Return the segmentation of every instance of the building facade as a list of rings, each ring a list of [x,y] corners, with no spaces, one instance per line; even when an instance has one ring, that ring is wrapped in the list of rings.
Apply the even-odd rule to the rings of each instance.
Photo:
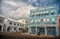
[[[7,25],[7,31],[14,32],[23,32],[23,26],[25,25],[16,21],[8,20]]]
[[[58,23],[59,33],[59,37],[60,35],[60,16],[58,16]]]
[[[22,19],[17,21],[21,23],[25,25],[23,26],[26,33],[28,33],[28,27],[29,21],[25,19]]]
[[[30,10],[30,18],[29,22],[30,20],[29,25],[29,31],[28,32],[33,34],[37,34],[46,36],[50,35],[48,36],[57,36],[58,35],[57,22],[58,18],[57,20],[57,12],[56,8],[52,7],[47,7],[49,8],[42,8],[41,10],[41,8]]]
[[[0,32],[3,32],[4,23],[5,17],[4,19],[1,15],[0,18]]]
[[[16,20],[11,19],[0,15],[0,32],[23,32],[23,30],[24,24],[21,23],[16,21]]]

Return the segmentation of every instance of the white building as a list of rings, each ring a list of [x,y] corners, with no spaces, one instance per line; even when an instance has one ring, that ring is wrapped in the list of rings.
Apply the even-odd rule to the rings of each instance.
[[[0,17],[0,32],[3,32],[3,27],[5,27],[4,24],[5,17],[4,19],[1,15]]]
[[[17,32],[15,31],[19,32],[24,30],[23,29],[19,29],[25,25],[21,23],[16,21],[17,20],[14,20],[10,18],[5,17],[1,15],[0,16],[0,32],[4,32],[2,31],[9,32]]]

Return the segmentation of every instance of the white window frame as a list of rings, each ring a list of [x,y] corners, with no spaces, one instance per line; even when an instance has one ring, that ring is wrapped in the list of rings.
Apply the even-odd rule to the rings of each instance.
[[[49,22],[49,18],[47,18],[47,22]]]
[[[36,23],[39,21],[36,19],[35,22]]]
[[[41,20],[42,19],[38,19],[38,24]]]
[[[52,18],[52,22],[56,21],[54,20],[56,19]]]
[[[44,12],[39,13],[42,14]]]
[[[43,22],[46,22],[46,19],[43,19]]]
[[[31,23],[35,22],[33,21],[35,20],[31,20]]]

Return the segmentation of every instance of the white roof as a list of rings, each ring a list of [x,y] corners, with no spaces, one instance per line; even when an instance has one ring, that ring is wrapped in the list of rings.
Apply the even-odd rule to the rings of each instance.
[[[6,17],[2,15],[0,15],[0,17],[2,17],[8,20],[12,21],[23,24],[24,23],[19,22],[16,20]]]
[[[2,17],[9,20],[13,21],[17,21],[15,20],[2,15],[0,15],[0,17]]]
[[[36,9],[31,9],[34,11],[46,9],[56,8],[54,7],[50,6],[52,7],[39,7]]]

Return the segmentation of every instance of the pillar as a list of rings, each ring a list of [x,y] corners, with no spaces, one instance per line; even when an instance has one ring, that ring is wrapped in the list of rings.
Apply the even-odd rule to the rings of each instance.
[[[45,28],[45,37],[47,34],[46,25]]]
[[[31,31],[31,27],[28,27],[28,33],[32,32]]]
[[[36,35],[37,33],[37,25],[36,27]]]

